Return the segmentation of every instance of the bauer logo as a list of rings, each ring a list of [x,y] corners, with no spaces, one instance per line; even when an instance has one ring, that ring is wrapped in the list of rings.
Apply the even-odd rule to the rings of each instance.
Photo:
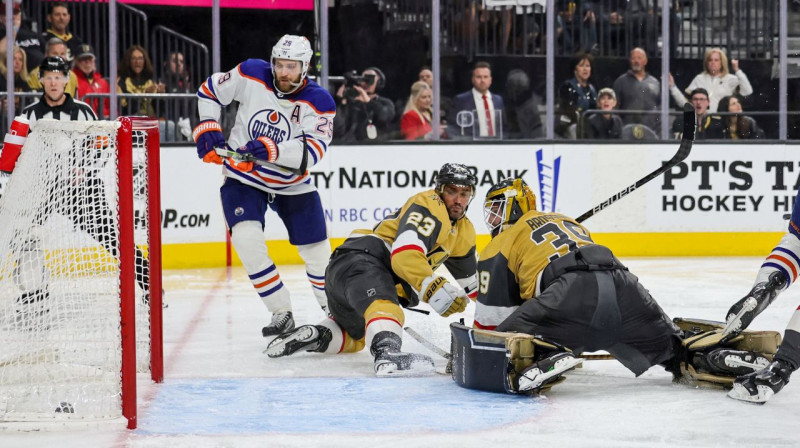
[[[553,150],[547,151],[540,148],[536,152],[539,193],[540,211],[548,212],[552,212],[556,211],[556,204],[561,157],[553,157]]]
[[[278,111],[271,109],[266,109],[258,112],[252,116],[248,125],[248,130],[251,140],[264,136],[271,139],[276,143],[280,143],[291,138],[291,128],[288,119]]]

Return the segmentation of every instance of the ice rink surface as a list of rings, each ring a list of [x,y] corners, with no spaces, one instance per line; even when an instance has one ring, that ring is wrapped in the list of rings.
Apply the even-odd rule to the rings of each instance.
[[[637,379],[615,361],[587,361],[545,397],[533,398],[471,391],[458,387],[448,376],[436,374],[426,377],[378,379],[372,374],[372,358],[367,351],[348,355],[298,354],[288,358],[270,359],[261,353],[268,341],[259,334],[269,315],[241,268],[168,271],[163,276],[169,307],[164,313],[165,382],[156,386],[140,376],[138,429],[129,432],[119,423],[61,425],[35,431],[0,430],[0,447],[331,447],[416,447],[557,446],[561,447],[726,446],[800,446],[800,374],[765,406],[751,405],[731,400],[721,390],[699,389],[672,383],[670,375],[656,366]],[[763,258],[632,258],[623,260],[670,316],[721,320],[730,305],[748,291]],[[312,295],[302,266],[279,266],[282,279],[292,292],[296,321],[301,324],[318,322],[324,317]],[[800,303],[800,286],[783,293],[750,327],[782,331]],[[445,318],[406,312],[406,323],[442,347],[449,347],[448,323],[462,317],[470,324],[473,304],[463,314]],[[432,354],[407,335],[403,350]],[[438,367],[443,368],[445,360],[434,356]]]

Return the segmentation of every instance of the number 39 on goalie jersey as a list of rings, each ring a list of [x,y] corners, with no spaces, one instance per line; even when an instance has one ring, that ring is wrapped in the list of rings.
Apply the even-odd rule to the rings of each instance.
[[[535,299],[540,293],[540,282],[542,273],[550,262],[581,247],[594,244],[588,231],[573,219],[563,215],[554,213],[544,213],[532,210],[527,213],[515,224],[495,237],[482,252],[478,264],[478,278],[479,282],[478,299],[473,325],[478,328],[493,329],[509,316],[526,300]]]
[[[329,92],[307,78],[301,79],[302,85],[296,92],[277,95],[270,64],[261,59],[248,59],[228,72],[212,74],[198,89],[198,108],[200,120],[211,119],[219,121],[222,108],[235,101],[239,103],[235,122],[227,144],[234,150],[259,137],[268,137],[276,143],[278,148],[278,158],[276,164],[298,168],[304,151],[308,151],[308,167],[315,165],[322,159],[332,138],[335,104]],[[300,194],[315,190],[308,173],[297,175],[273,165],[256,167],[254,171],[246,173],[230,168],[225,162],[225,175],[264,191],[288,194]],[[306,144],[304,149],[302,138],[305,134]]]

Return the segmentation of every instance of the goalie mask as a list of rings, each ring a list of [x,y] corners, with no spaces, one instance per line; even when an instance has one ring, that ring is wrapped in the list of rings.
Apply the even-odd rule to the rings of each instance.
[[[270,61],[272,69],[273,78],[277,80],[277,75],[275,71],[275,63],[276,59],[282,59],[298,61],[301,63],[301,70],[300,77],[297,83],[291,82],[292,88],[287,92],[281,91],[275,92],[279,94],[289,94],[295,92],[303,83],[303,79],[306,77],[310,64],[311,57],[313,53],[310,43],[306,37],[286,34],[276,44],[272,50]]]
[[[487,193],[484,205],[484,216],[485,222],[493,238],[507,227],[515,223],[526,213],[531,210],[536,210],[536,199],[534,194],[527,184],[520,178],[503,180],[492,186]]]

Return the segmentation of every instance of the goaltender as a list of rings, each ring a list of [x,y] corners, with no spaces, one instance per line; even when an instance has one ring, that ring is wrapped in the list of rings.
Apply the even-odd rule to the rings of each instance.
[[[723,323],[677,319],[674,324],[638,280],[606,247],[594,243],[588,230],[573,219],[560,214],[536,211],[535,195],[522,179],[508,179],[491,186],[484,203],[485,220],[493,238],[481,254],[478,264],[479,291],[473,329],[453,323],[453,378],[464,387],[515,393],[544,391],[562,379],[562,374],[581,363],[580,353],[606,350],[637,376],[655,365],[662,365],[678,379],[730,387],[735,377],[767,365],[777,348],[779,334],[775,332],[749,332],[721,344]]]

